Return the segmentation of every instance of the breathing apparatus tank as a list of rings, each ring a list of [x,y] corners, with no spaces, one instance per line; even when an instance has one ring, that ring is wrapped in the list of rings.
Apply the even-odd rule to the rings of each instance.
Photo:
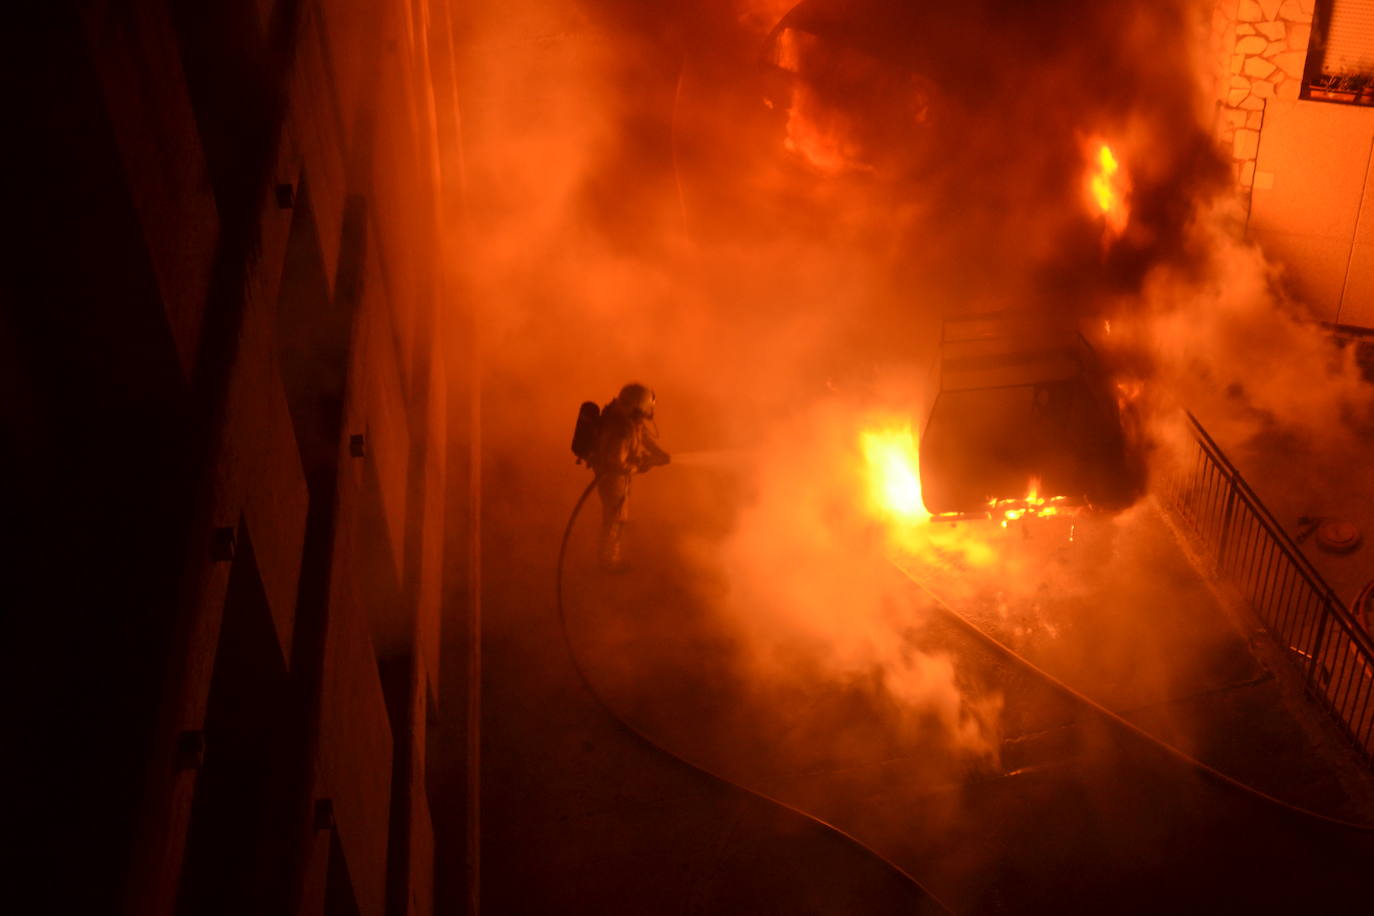
[[[598,429],[600,424],[601,414],[599,406],[594,401],[585,401],[580,406],[571,445],[571,449],[579,462],[590,466],[592,455],[596,445]]]

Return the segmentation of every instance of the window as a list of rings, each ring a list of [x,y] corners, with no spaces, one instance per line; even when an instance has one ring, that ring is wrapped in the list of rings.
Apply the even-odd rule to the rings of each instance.
[[[1319,0],[1316,6],[1312,33],[1304,75],[1302,98],[1374,106],[1374,0]]]

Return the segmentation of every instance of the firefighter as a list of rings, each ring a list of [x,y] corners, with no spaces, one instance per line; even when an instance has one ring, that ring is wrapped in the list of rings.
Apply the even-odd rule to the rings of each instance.
[[[670,457],[657,443],[648,428],[654,416],[655,394],[639,382],[624,385],[615,399],[602,409],[590,462],[597,476],[597,487],[602,506],[602,523],[599,546],[599,560],[606,569],[620,569],[623,528],[628,516],[628,499],[632,476],[669,463]]]

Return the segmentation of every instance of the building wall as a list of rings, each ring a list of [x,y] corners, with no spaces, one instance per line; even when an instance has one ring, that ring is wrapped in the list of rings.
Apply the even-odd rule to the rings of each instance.
[[[439,620],[467,614],[444,544],[462,543],[473,489],[450,477],[449,410],[470,398],[466,321],[444,262],[458,178],[446,151],[459,143],[452,81],[435,79],[448,66],[447,0],[257,0],[114,0],[46,6],[17,27],[32,40],[7,63],[6,91],[24,143],[6,188],[23,232],[0,332],[5,356],[6,479],[24,488],[16,503],[19,612],[4,659],[23,706],[21,772],[34,793],[17,818],[50,912],[432,913],[435,821],[428,805],[425,756],[438,707]]]
[[[1228,78],[1221,86],[1220,101],[1221,105],[1220,138],[1230,150],[1238,184],[1243,188],[1250,188],[1254,181],[1255,163],[1266,106],[1270,100],[1295,100],[1299,97],[1313,18],[1314,0],[1242,0],[1218,5],[1230,38],[1227,59]]]
[[[1304,74],[1309,70],[1309,46],[1321,36],[1321,17],[1331,9],[1312,0],[1220,0],[1213,16],[1213,45],[1226,69],[1217,84],[1218,140],[1229,153],[1238,190],[1247,205],[1247,232],[1281,268],[1289,292],[1319,321],[1361,330],[1374,329],[1374,155],[1374,108],[1322,100],[1303,91]]]
[[[1374,108],[1305,100],[1271,105],[1267,113],[1251,200],[1249,232],[1284,268],[1286,284],[1318,320],[1349,327],[1374,329],[1374,155]]]

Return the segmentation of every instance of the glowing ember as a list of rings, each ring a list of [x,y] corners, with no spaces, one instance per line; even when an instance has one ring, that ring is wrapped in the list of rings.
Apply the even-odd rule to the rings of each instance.
[[[923,502],[918,468],[918,454],[916,440],[910,426],[865,432],[860,435],[860,445],[867,468],[870,504],[879,514],[903,522],[920,522],[930,517]]]
[[[1129,405],[1137,401],[1143,392],[1144,388],[1143,382],[1137,379],[1128,379],[1116,383],[1118,409],[1124,409]]]
[[[1095,157],[1096,163],[1094,173],[1090,176],[1089,189],[1091,198],[1112,234],[1119,235],[1125,227],[1129,215],[1126,203],[1126,179],[1116,155],[1108,145],[1104,143],[1099,145]]]
[[[1076,515],[1080,507],[1069,504],[1069,498],[1064,496],[1046,497],[1039,495],[1041,483],[1039,479],[1032,477],[1028,485],[1028,491],[1025,499],[993,499],[988,502],[990,518],[1000,521],[1002,526],[1006,527],[1008,522],[1030,517],[1043,518],[1065,515]]]

